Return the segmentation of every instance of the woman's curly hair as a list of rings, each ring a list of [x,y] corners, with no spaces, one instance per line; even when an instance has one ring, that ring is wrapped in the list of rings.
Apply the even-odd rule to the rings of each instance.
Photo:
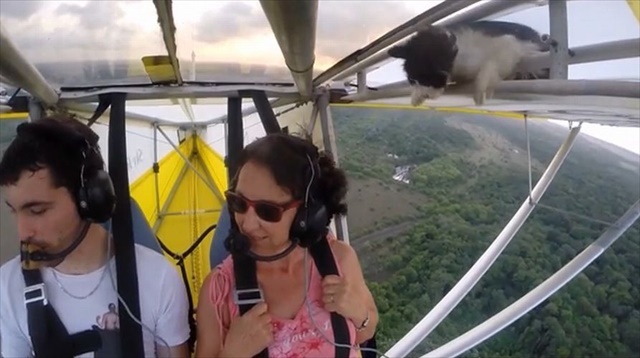
[[[346,195],[348,188],[347,178],[343,170],[337,167],[331,153],[325,151],[321,151],[308,139],[301,138],[291,134],[278,133],[267,135],[254,141],[245,147],[239,155],[237,166],[239,172],[243,165],[251,161],[264,166],[270,170],[278,185],[288,190],[294,198],[304,200],[305,193],[311,177],[312,171],[309,158],[316,163],[321,173],[316,180],[311,192],[314,199],[323,203],[326,207],[330,218],[336,215],[347,213]],[[231,184],[234,189],[237,175]]]

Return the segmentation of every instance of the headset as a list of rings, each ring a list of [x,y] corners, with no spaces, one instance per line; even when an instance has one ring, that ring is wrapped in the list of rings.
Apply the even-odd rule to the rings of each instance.
[[[317,190],[318,182],[320,175],[320,169],[319,162],[312,160],[310,155],[306,153],[306,157],[309,163],[309,180],[305,192],[303,205],[299,207],[291,226],[289,236],[291,240],[289,247],[279,253],[269,256],[258,255],[250,250],[250,246],[249,239],[241,233],[235,220],[234,215],[229,206],[231,226],[229,232],[229,236],[224,240],[225,248],[231,253],[242,254],[246,254],[258,261],[274,261],[286,256],[298,245],[304,248],[310,247],[315,243],[325,237],[328,231],[329,217],[328,211],[325,205],[314,197],[313,193]]]
[[[313,195],[317,190],[319,177],[321,173],[318,161],[313,161],[308,154],[306,156],[309,163],[310,178],[305,193],[304,205],[299,208],[293,221],[290,231],[290,236],[294,242],[296,240],[301,247],[306,248],[311,246],[326,235],[328,231],[329,217],[326,206]]]
[[[100,168],[92,177],[85,177],[84,172],[87,160],[87,152],[92,151],[97,157],[101,155],[98,148],[92,145],[85,139],[85,147],[82,152],[83,161],[80,173],[80,187],[76,196],[76,204],[80,217],[84,220],[97,223],[103,223],[111,219],[116,205],[116,197],[114,187],[111,178],[107,172]]]

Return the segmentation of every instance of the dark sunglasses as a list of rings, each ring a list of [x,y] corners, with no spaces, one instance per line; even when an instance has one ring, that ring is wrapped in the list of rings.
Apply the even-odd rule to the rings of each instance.
[[[283,212],[299,205],[300,200],[294,200],[285,204],[279,204],[267,201],[257,200],[259,201],[252,201],[236,193],[228,191],[225,194],[228,206],[231,211],[235,213],[242,214],[246,213],[251,206],[254,210],[259,218],[267,222],[278,222],[281,220]]]

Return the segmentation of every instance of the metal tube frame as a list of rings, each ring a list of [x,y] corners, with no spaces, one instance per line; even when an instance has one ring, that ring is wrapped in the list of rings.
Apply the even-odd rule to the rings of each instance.
[[[469,270],[458,282],[424,318],[389,350],[384,355],[391,357],[404,357],[409,353],[437,327],[477,283],[492,265],[520,229],[535,207],[551,183],[570,151],[582,126],[577,126],[572,129],[532,191],[512,218],[506,225],[489,247]]]
[[[216,212],[219,210],[202,210],[190,212],[184,211],[177,213],[167,211],[170,204],[177,192],[178,186],[174,184],[171,189],[167,198],[161,210],[160,207],[159,189],[158,178],[159,170],[157,158],[157,134],[158,130],[164,136],[167,141],[182,158],[186,165],[182,167],[177,179],[176,183],[181,182],[190,168],[209,188],[212,192],[219,200],[224,201],[223,196],[217,188],[209,173],[202,174],[193,166],[192,161],[199,156],[195,148],[190,154],[188,159],[180,152],[175,144],[159,126],[158,124],[154,124],[154,173],[156,201],[156,215],[157,219],[152,229],[155,234],[158,231],[163,219],[167,216],[176,215],[186,215],[192,213],[201,213]]]
[[[156,205],[156,222],[161,220],[160,202],[159,185],[159,170],[158,153],[158,149],[157,142],[158,144],[158,139],[157,135],[158,131],[157,125],[153,125],[154,155],[154,161],[153,165],[154,175],[155,193]],[[154,226],[154,233],[156,233],[156,230]]]
[[[502,81],[495,87],[494,98],[500,98],[500,95],[523,94],[551,95],[560,96],[600,96],[630,98],[640,98],[640,82],[636,82],[609,80],[579,80],[547,79],[545,80],[520,80]],[[356,102],[403,97],[410,95],[412,88],[406,81],[400,81],[388,85],[376,91],[368,91],[363,94],[354,94],[343,97],[342,99]],[[471,95],[473,91],[473,85],[454,85],[447,88],[446,94]]]
[[[210,182],[210,180],[198,170],[194,166],[191,161],[191,159],[187,158],[184,154],[180,152],[178,147],[164,131],[164,130],[157,125],[157,129],[160,133],[167,141],[171,145],[178,155],[182,158],[185,163],[204,183],[220,200],[223,200],[223,196],[216,187],[214,183]],[[192,152],[192,157],[196,155],[195,151]]]
[[[286,65],[290,71],[299,93],[302,98],[310,98],[313,92],[313,86],[312,82],[315,59],[316,29],[317,24],[318,0],[296,1],[279,1],[261,0],[260,3],[283,55]]]
[[[175,21],[173,15],[172,0],[153,0],[157,12],[159,25],[160,26],[168,56],[172,67],[176,83],[181,87],[184,83],[180,68],[180,64],[177,55],[177,47],[175,35],[176,31]],[[192,122],[195,122],[195,117],[190,101],[185,98],[177,98],[172,102],[179,105],[188,119]]]
[[[551,47],[551,55],[550,78],[553,79],[568,79],[568,52],[569,48],[568,43],[567,5],[566,0],[550,0],[549,3],[550,35],[551,38],[556,41],[557,45]]]
[[[640,38],[626,39],[592,44],[571,48],[575,56],[568,57],[559,52],[555,52],[543,53],[525,58],[521,62],[518,66],[518,70],[522,72],[534,72],[544,68],[551,68],[554,61],[563,61],[563,62],[556,65],[564,68],[564,62],[565,60],[567,65],[590,63],[622,59],[636,58],[640,57]],[[560,79],[566,79],[566,77],[560,77]]]
[[[362,94],[360,93],[365,93],[367,90],[367,72],[363,71],[359,71],[358,73],[357,71],[357,93]]]
[[[16,86],[21,87],[39,100],[45,105],[52,106],[57,103],[59,98],[58,94],[45,79],[32,63],[27,60],[7,34],[3,26],[0,26],[0,76],[8,82]]]
[[[40,101],[36,98],[31,97],[33,98],[29,98],[28,103],[29,121],[34,121],[39,119],[42,118],[45,111]]]
[[[272,109],[291,104],[298,102],[298,98],[280,98],[269,101],[269,105],[270,105]],[[204,125],[218,124],[227,122],[228,115],[226,114],[217,117],[206,121],[200,122]],[[258,112],[257,108],[254,104],[254,106],[246,108],[242,110],[242,116],[245,117]]]
[[[215,86],[207,84],[185,84],[179,87],[163,86],[153,86],[145,85],[139,86],[113,87],[107,86],[99,88],[61,89],[60,102],[63,105],[70,102],[76,103],[97,102],[99,95],[110,93],[126,93],[129,100],[146,100],[161,99],[184,98],[218,98],[241,97],[243,92],[254,90],[264,91],[268,97],[289,98],[294,98],[299,99],[300,95],[295,87],[291,85],[261,85],[245,84],[217,85]]]
[[[189,215],[200,214],[213,213],[220,212],[220,210],[212,209],[201,209],[199,210],[186,210],[175,212],[167,212],[162,215],[165,216],[176,216]]]
[[[314,105],[312,108],[312,112],[311,112],[309,120],[307,130],[307,134],[308,132],[310,136],[314,136],[313,135],[319,114],[318,106]]]
[[[178,185],[174,184],[171,189],[168,195],[167,199],[163,205],[161,210],[158,213],[158,218],[153,226],[153,231],[156,235],[165,216],[164,214],[168,211],[169,206],[176,194],[178,190]],[[189,169],[189,167],[185,165],[181,169],[175,182],[178,183],[185,179],[184,178]]]
[[[321,123],[324,150],[330,152],[335,162],[336,166],[339,166],[339,160],[338,149],[336,141],[332,118],[329,108],[329,91],[325,91],[314,103],[314,108],[317,108]],[[350,242],[349,237],[347,217],[343,215],[337,215],[334,220],[337,238],[347,243]]]
[[[160,26],[168,56],[169,57],[176,81],[178,85],[182,85],[183,81],[180,69],[179,61],[177,57],[177,47],[175,35],[176,29],[172,9],[172,0],[153,0],[158,17],[159,26]]]
[[[205,123],[192,123],[194,124],[172,122],[155,117],[131,112],[127,111],[125,114],[126,118],[140,121],[152,124],[153,125],[161,125],[167,127],[178,127],[185,128],[194,127],[205,126]],[[73,102],[65,104],[65,108],[69,110],[74,112],[85,113],[91,115],[95,112],[97,106],[92,104],[86,103],[75,103]],[[110,108],[108,108],[103,115],[109,115],[110,111]]]
[[[518,300],[487,320],[448,343],[422,356],[422,358],[455,357],[475,347],[494,335],[533,309],[568,283],[586,268],[627,231],[640,216],[640,201],[636,201],[628,210],[614,225],[610,227],[593,243],[586,248],[572,260],[542,283]]]
[[[174,99],[174,104],[178,104],[187,118],[193,123],[195,122],[195,115],[193,111],[193,109],[191,105],[191,101],[186,98],[176,98],[178,99]]]

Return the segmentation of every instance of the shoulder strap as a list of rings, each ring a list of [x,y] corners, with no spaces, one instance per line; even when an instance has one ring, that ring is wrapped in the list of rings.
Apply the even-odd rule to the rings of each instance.
[[[42,277],[39,269],[29,270],[22,269],[23,276],[25,281],[24,300],[27,310],[27,322],[33,348],[33,355],[38,358],[50,358],[71,357],[98,350],[102,345],[101,337],[97,331],[88,330],[70,335],[53,308],[48,302]]]
[[[240,254],[232,253],[235,282],[234,302],[239,308],[240,314],[243,315],[252,308],[255,304],[264,300],[262,291],[258,286],[255,260],[246,254]],[[326,238],[309,247],[309,251],[321,276],[324,277],[331,274],[335,275],[339,274],[336,262],[330,248],[328,240]],[[350,335],[346,319],[342,316],[332,311],[331,316],[331,322],[334,334],[334,342],[341,347],[335,346],[335,357],[349,357],[351,343],[350,342]],[[254,357],[264,358],[268,357],[268,349],[267,348]]]
[[[374,333],[373,337],[366,341],[360,345],[361,348],[365,348],[368,350],[362,350],[361,353],[361,357],[364,358],[377,358],[378,356],[375,351],[377,351],[377,345],[376,334]]]
[[[239,306],[240,315],[243,315],[258,303],[264,301],[262,290],[258,287],[256,267],[256,260],[245,254],[239,253],[232,253],[233,263],[233,268],[235,280],[234,303]],[[269,358],[268,348],[265,348],[262,352],[258,353],[254,358]]]
[[[336,262],[330,247],[329,242],[326,238],[319,240],[308,249],[320,274],[323,278],[328,275],[339,275],[339,273]],[[349,357],[351,343],[350,340],[350,334],[346,319],[335,312],[331,312],[331,321],[334,335],[335,349],[335,357]]]

